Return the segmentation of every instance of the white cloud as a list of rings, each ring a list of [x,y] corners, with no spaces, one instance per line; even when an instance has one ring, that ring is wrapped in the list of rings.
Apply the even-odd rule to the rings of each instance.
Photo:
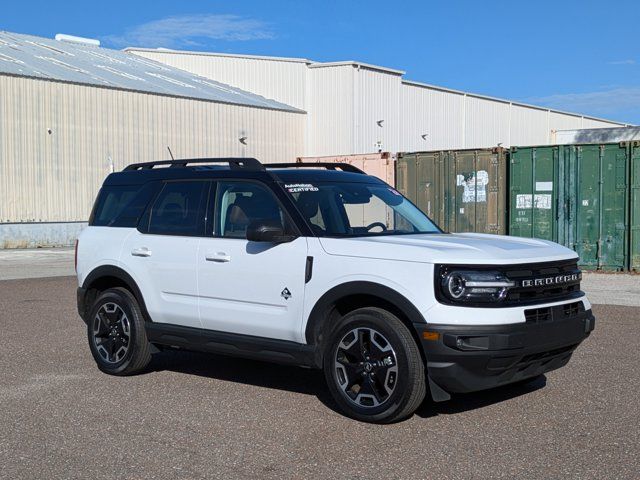
[[[594,115],[605,115],[626,113],[633,112],[640,112],[640,87],[620,87],[611,89],[591,92],[579,93],[556,94],[547,96],[527,99],[527,102],[542,105],[553,108],[563,110]]]
[[[211,40],[234,41],[242,41],[274,38],[274,34],[266,23],[259,20],[226,14],[203,14],[201,15],[180,15],[152,21],[133,27],[118,35],[110,35],[102,38],[105,42],[116,47],[134,46],[156,48],[154,47],[174,48],[189,47],[205,45]]]
[[[636,64],[636,61],[633,59],[624,59],[626,60],[622,60],[612,61],[608,62],[609,65],[632,65]]]

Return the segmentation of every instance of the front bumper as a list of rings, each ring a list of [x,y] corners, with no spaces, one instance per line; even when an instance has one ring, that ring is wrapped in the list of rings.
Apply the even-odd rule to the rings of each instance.
[[[482,390],[523,380],[561,367],[567,364],[576,347],[588,336],[595,326],[595,318],[590,309],[567,316],[561,304],[552,308],[552,317],[541,322],[525,322],[510,324],[473,326],[469,325],[414,324],[427,360],[427,368],[430,380],[449,393],[462,393]]]

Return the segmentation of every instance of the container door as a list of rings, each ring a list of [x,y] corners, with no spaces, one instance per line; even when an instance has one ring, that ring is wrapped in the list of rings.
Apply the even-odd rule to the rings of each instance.
[[[532,237],[550,240],[556,240],[556,230],[555,225],[557,209],[557,181],[557,167],[558,147],[515,148],[511,153],[510,224],[510,234],[515,236]]]
[[[476,213],[475,231],[480,233],[505,234],[506,200],[505,182],[506,162],[505,153],[501,148],[496,151],[482,150],[477,152],[476,166],[478,174],[477,175],[478,182],[481,182],[486,171],[486,203],[482,204],[479,197]]]
[[[476,232],[476,221],[478,204],[486,207],[486,171],[478,172],[476,168],[476,151],[459,151],[450,153],[450,164],[454,168],[449,178],[455,183],[451,190],[453,203],[449,204],[451,208],[450,212],[451,230],[455,232]],[[482,176],[479,180],[478,173]]]
[[[441,197],[441,189],[442,187],[438,181],[438,173],[440,162],[440,153],[421,153],[417,155],[417,201],[418,207],[432,219],[442,228],[446,230],[448,226],[442,222],[443,218],[442,215],[443,205]]]
[[[597,144],[592,146],[576,146],[577,157],[576,172],[577,185],[575,225],[575,240],[574,249],[579,254],[581,266],[596,268],[598,263],[598,249],[601,191],[600,184],[600,148]]]
[[[640,142],[632,142],[628,152],[630,159],[631,182],[630,209],[631,214],[630,223],[630,249],[629,258],[630,256],[629,268],[634,271],[640,271]]]
[[[410,155],[403,155],[399,157],[396,163],[396,189],[415,204],[417,204],[417,194],[416,189],[417,185],[416,164],[416,157],[415,153]]]
[[[577,202],[576,198],[577,192],[576,176],[577,168],[577,147],[570,145],[558,147],[558,165],[557,198],[556,202],[557,210],[556,214],[557,232],[557,242],[570,248],[576,251],[576,230],[575,225],[577,213]]]
[[[623,270],[626,264],[627,220],[626,216],[627,194],[628,149],[615,144],[606,145],[586,145],[577,147],[577,182],[578,189],[576,197],[576,236],[575,248],[581,258],[581,265],[586,267],[611,270]]]

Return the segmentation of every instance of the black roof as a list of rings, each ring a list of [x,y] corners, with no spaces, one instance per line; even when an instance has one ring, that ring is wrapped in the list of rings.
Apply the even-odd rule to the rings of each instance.
[[[105,180],[104,185],[133,185],[146,183],[152,181],[204,178],[218,179],[231,178],[237,179],[242,178],[266,181],[280,181],[285,183],[334,182],[383,183],[380,179],[366,174],[360,170],[348,164],[305,164],[297,163],[275,164],[262,164],[255,159],[233,158],[223,159],[205,159],[162,161],[130,165],[120,172],[110,174]]]

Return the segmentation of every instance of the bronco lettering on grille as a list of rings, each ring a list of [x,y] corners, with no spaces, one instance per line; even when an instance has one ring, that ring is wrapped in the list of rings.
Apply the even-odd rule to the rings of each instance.
[[[560,285],[572,282],[578,281],[582,278],[580,273],[573,273],[575,274],[570,274],[547,277],[537,278],[522,280],[521,285],[523,287],[546,286]]]

